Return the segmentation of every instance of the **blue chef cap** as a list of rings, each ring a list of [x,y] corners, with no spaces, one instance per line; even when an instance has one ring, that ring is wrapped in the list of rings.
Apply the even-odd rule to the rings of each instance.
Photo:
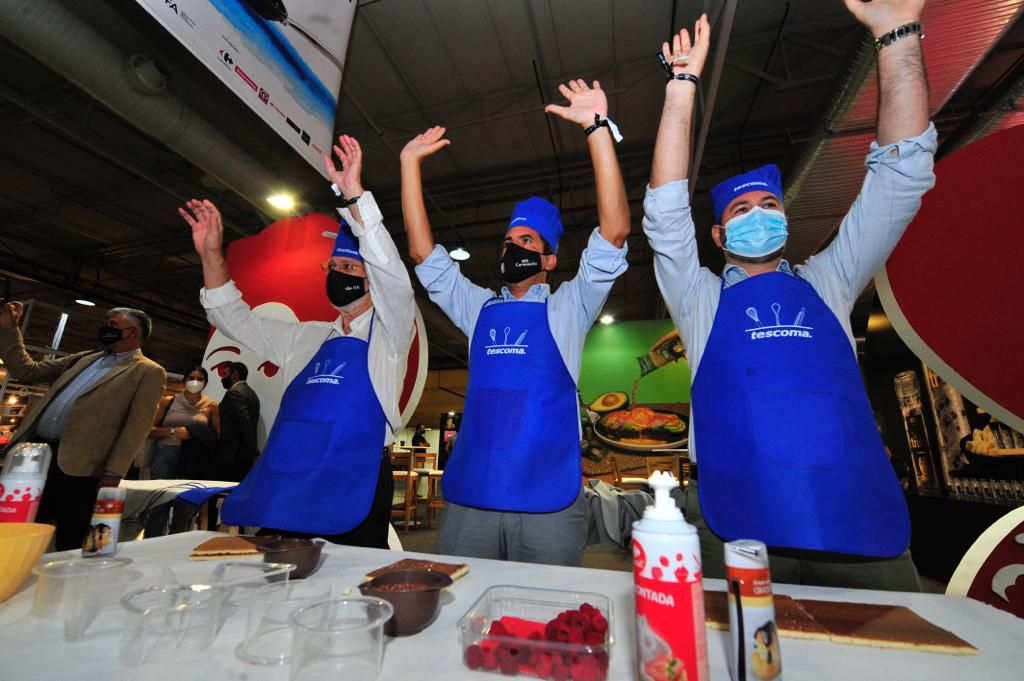
[[[532,228],[547,242],[553,252],[557,252],[558,242],[563,232],[563,227],[558,208],[548,201],[539,197],[531,197],[516,204],[511,215],[508,229],[518,226],[523,226]]]
[[[332,253],[332,257],[340,256],[352,258],[360,261],[364,260],[359,251],[358,239],[354,235],[349,225],[343,220],[339,222],[337,235]]]
[[[743,174],[737,175],[718,184],[710,192],[713,207],[715,223],[719,223],[726,208],[732,201],[742,194],[753,191],[767,191],[773,193],[781,202],[783,198],[781,175],[779,168],[774,164],[769,164]]]

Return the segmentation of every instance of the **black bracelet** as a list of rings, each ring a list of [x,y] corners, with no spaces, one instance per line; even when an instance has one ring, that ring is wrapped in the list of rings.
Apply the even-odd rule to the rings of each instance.
[[[342,208],[350,206],[356,203],[360,199],[362,195],[359,195],[352,198],[347,198],[342,194],[337,194],[332,197],[332,202],[335,207]]]
[[[699,88],[699,79],[696,75],[685,73],[674,73],[671,66],[662,53],[658,53],[656,56],[661,66],[666,72],[668,80],[678,80],[687,81],[692,83]]]
[[[595,113],[594,116],[595,120],[594,124],[585,129],[584,132],[585,136],[589,137],[593,133],[601,127],[608,127],[610,128],[608,119],[606,118],[602,119],[599,115]]]
[[[875,39],[873,44],[876,52],[889,45],[904,38],[914,34],[919,34],[921,39],[925,38],[921,22],[912,22],[900,26],[890,31]]]

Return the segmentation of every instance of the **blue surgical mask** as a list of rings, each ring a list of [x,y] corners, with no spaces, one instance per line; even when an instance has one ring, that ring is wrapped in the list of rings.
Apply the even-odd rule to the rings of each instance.
[[[725,249],[738,256],[755,258],[768,255],[778,250],[785,244],[788,234],[786,217],[781,211],[769,210],[756,206],[747,212],[736,216],[729,220],[725,226],[726,234]]]

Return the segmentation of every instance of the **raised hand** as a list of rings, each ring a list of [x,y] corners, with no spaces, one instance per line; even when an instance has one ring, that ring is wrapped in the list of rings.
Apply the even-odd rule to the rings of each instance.
[[[450,144],[450,140],[444,138],[446,131],[445,126],[434,126],[415,137],[407,143],[400,153],[401,162],[420,161]]]
[[[213,203],[207,200],[200,201],[193,198],[187,202],[184,207],[179,207],[178,212],[191,228],[193,241],[196,252],[202,257],[215,254],[219,256],[221,252],[223,240],[223,223],[219,211]]]
[[[905,24],[919,21],[921,16],[925,0],[872,0],[868,2],[861,0],[844,0],[847,8],[859,22],[866,26],[873,36],[877,38],[894,29]]]
[[[585,128],[594,124],[596,114],[603,118],[607,117],[608,106],[607,98],[598,81],[594,80],[592,86],[588,86],[583,80],[570,80],[567,84],[559,84],[559,91],[570,103],[569,107],[560,106],[552,104],[545,107],[545,112],[557,115],[564,119],[578,124]]]
[[[7,329],[17,328],[23,315],[24,307],[21,302],[13,301],[15,302],[9,302],[0,306],[0,328]]]
[[[671,49],[668,42],[663,43],[662,54],[665,59],[672,67],[673,73],[685,73],[699,77],[705,65],[710,45],[710,28],[706,14],[702,14],[695,24],[692,43],[688,30],[684,28],[677,35],[673,36]]]
[[[350,198],[361,195],[363,191],[361,180],[362,154],[361,147],[356,139],[347,135],[341,135],[338,139],[338,144],[333,146],[333,150],[341,163],[341,170],[337,168],[332,158],[328,154],[323,157],[326,170],[329,178],[341,191],[344,196]]]

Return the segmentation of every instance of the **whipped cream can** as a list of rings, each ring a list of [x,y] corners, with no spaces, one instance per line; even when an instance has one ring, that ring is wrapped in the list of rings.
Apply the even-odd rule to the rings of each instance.
[[[725,544],[725,561],[731,641],[730,669],[732,681],[782,681],[782,667],[767,549],[764,543],[756,540],[741,539]]]
[[[641,520],[632,524],[632,538],[638,663],[637,678],[641,681],[706,681],[710,678],[708,669],[700,547],[696,528],[686,522],[669,493],[678,483],[672,474],[657,471],[650,477],[650,485],[655,491],[655,503],[647,507]]]
[[[102,487],[98,492],[89,529],[84,541],[82,551],[83,557],[108,556],[115,554],[117,550],[121,521],[126,495],[126,489],[118,487]]]

